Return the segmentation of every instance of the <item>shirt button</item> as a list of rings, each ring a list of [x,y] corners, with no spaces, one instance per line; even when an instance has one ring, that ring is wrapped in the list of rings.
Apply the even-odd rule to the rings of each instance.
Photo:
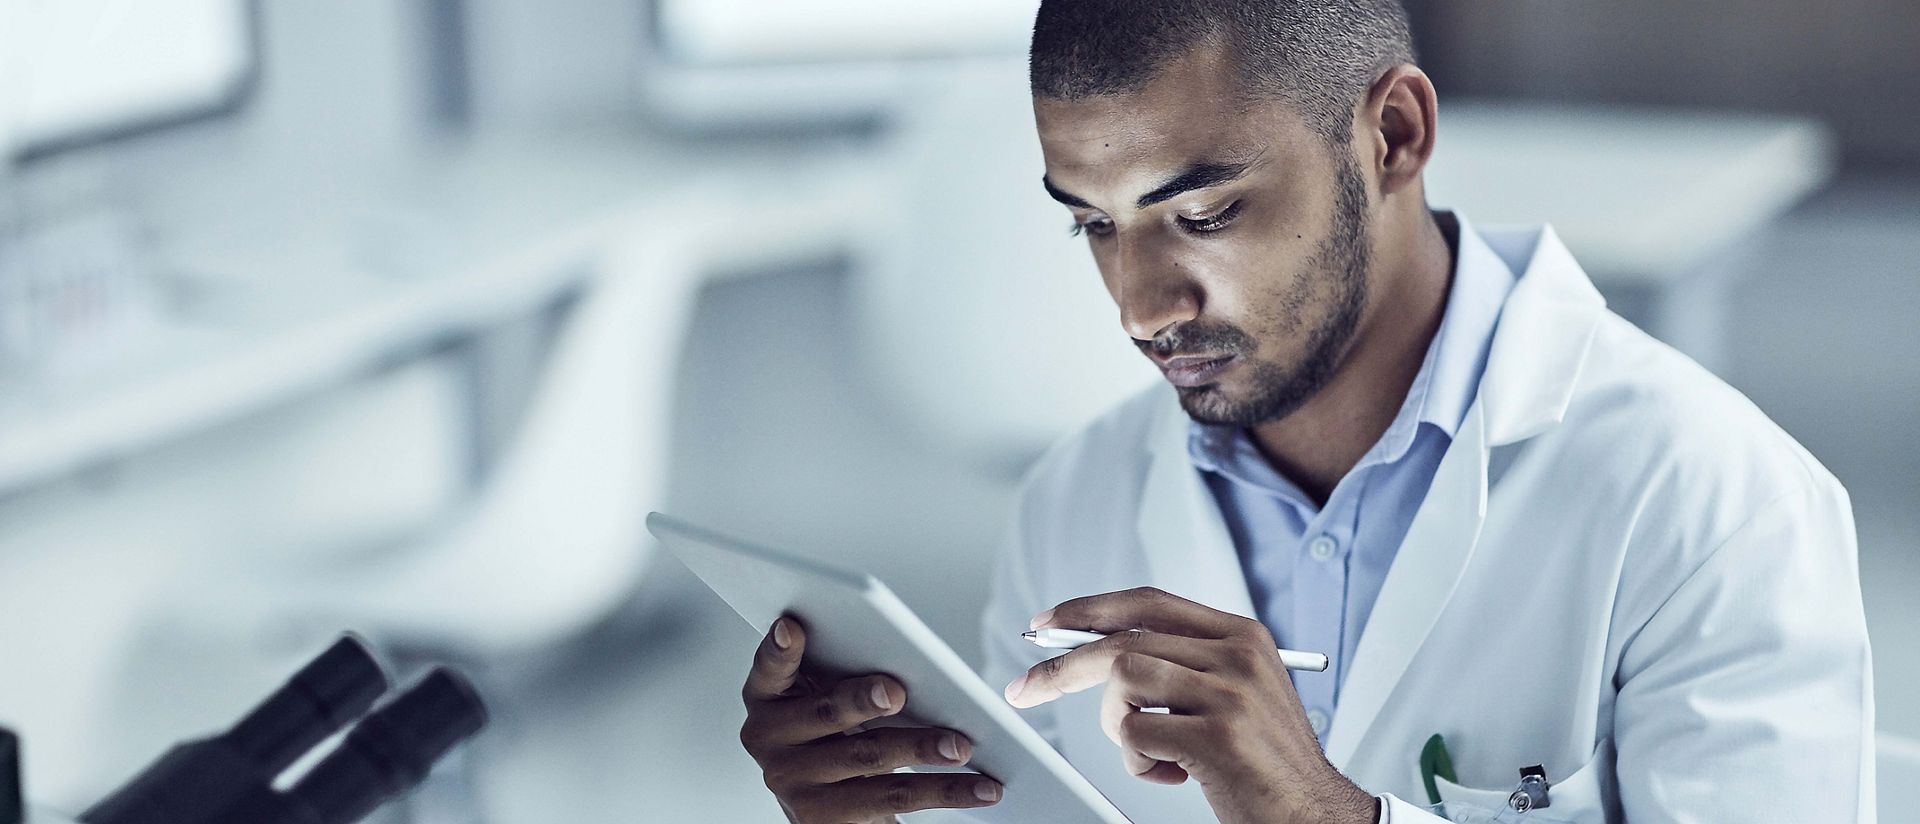
[[[1308,711],[1307,715],[1311,728],[1317,737],[1324,737],[1329,725],[1329,716],[1323,711],[1317,708]]]
[[[1319,561],[1325,561],[1333,557],[1336,549],[1336,542],[1331,538],[1323,535],[1314,539],[1309,546],[1309,551],[1312,558]]]

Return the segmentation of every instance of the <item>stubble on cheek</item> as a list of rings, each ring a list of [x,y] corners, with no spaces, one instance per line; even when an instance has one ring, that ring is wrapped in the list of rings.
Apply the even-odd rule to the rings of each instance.
[[[1309,308],[1313,303],[1316,279],[1309,274],[1321,263],[1316,257],[1309,260],[1306,269],[1281,283],[1270,286],[1257,300],[1249,319],[1253,322],[1244,328],[1254,339],[1257,348],[1254,357],[1290,357],[1293,352],[1273,352],[1273,345],[1283,340],[1302,341],[1312,328],[1306,316]]]

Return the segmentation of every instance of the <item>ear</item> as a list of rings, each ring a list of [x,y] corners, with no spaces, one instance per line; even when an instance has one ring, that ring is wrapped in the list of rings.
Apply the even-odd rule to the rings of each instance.
[[[1370,89],[1355,121],[1363,146],[1371,146],[1374,166],[1383,194],[1392,194],[1407,188],[1417,182],[1434,148],[1437,116],[1437,95],[1429,78],[1418,68],[1408,63],[1390,68]]]

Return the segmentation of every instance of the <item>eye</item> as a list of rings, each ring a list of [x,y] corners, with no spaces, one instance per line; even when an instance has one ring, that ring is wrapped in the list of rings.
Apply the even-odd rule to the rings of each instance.
[[[1204,234],[1218,231],[1224,228],[1233,221],[1240,211],[1243,201],[1235,201],[1217,214],[1211,216],[1192,218],[1181,216],[1176,219],[1182,227],[1191,232]]]
[[[1071,235],[1077,237],[1087,234],[1098,236],[1105,236],[1111,234],[1113,230],[1113,225],[1111,220],[1107,218],[1095,218],[1084,222],[1076,221],[1071,225],[1069,230]]]

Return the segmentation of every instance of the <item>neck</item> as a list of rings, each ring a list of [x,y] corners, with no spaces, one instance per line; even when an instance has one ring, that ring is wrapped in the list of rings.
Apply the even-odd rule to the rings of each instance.
[[[1389,259],[1376,260],[1368,303],[1346,354],[1334,375],[1319,392],[1288,416],[1252,427],[1251,436],[1269,462],[1322,505],[1337,485],[1389,428],[1405,400],[1443,317],[1453,269],[1454,249],[1424,204],[1406,228],[1413,239]],[[1397,227],[1379,226],[1383,232]]]

